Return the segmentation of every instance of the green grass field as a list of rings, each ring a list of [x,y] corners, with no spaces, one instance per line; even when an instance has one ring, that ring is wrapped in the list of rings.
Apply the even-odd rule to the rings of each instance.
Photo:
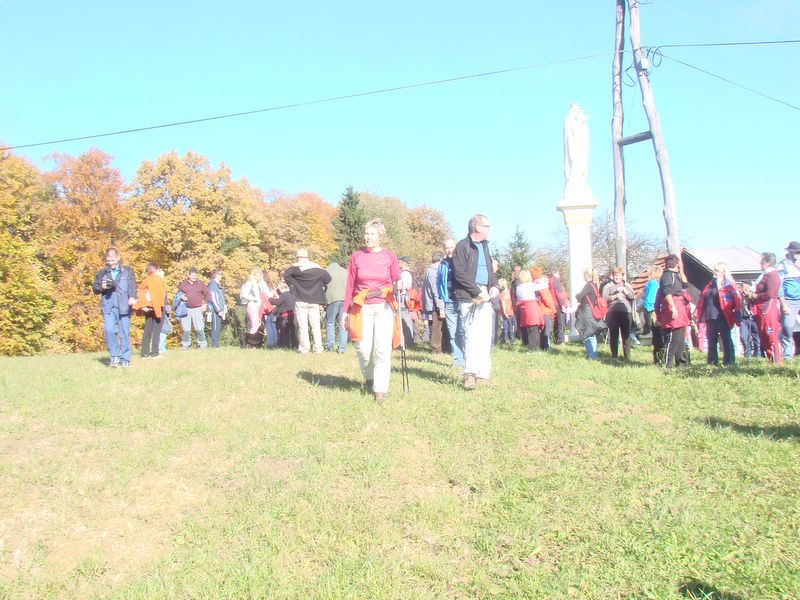
[[[0,598],[764,598],[800,598],[800,362],[777,368],[761,362],[743,363],[732,371],[699,366],[667,374],[649,364],[647,351],[635,349],[632,365],[585,361],[578,345],[548,355],[496,350],[492,382],[468,394],[445,358],[422,351],[409,352],[411,395],[402,395],[396,368],[387,404],[378,407],[362,390],[354,349],[343,355],[302,356],[282,351],[213,350],[169,353],[163,361],[134,361],[128,371],[108,369],[100,355],[0,358]]]

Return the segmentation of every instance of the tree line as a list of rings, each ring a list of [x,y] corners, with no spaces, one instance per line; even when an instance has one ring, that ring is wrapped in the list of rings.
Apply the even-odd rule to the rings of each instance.
[[[223,270],[230,303],[236,303],[239,287],[253,265],[276,272],[292,263],[297,247],[307,248],[312,259],[325,265],[332,259],[345,266],[351,252],[363,242],[363,225],[369,217],[381,217],[387,229],[385,244],[399,255],[410,256],[413,268],[420,274],[451,231],[442,213],[424,205],[410,209],[401,200],[347,189],[336,208],[311,191],[297,194],[264,193],[244,179],[234,179],[226,165],[213,166],[207,158],[191,151],[180,157],[175,151],[142,162],[131,181],[125,181],[109,155],[96,148],[79,156],[53,155],[54,168],[43,173],[25,159],[5,151],[0,156],[0,355],[24,355],[99,350],[104,342],[97,298],[91,291],[91,282],[107,247],[116,246],[140,279],[146,262],[157,261],[165,271],[168,289],[174,289],[193,265],[206,275],[218,267]]]

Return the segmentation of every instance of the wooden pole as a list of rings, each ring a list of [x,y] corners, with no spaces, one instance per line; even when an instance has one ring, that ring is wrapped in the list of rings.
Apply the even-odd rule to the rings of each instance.
[[[612,67],[612,85],[613,107],[612,130],[612,146],[615,188],[614,203],[615,235],[615,257],[617,266],[622,267],[627,272],[627,245],[625,225],[625,180],[623,152],[621,142],[623,134],[623,125],[624,119],[622,97],[622,66],[625,43],[624,39],[625,5],[626,0],[616,0],[615,50]]]
[[[667,236],[667,248],[669,252],[681,256],[681,250],[677,224],[675,197],[672,179],[669,167],[667,152],[664,144],[660,121],[655,105],[651,86],[649,80],[647,66],[644,61],[641,45],[640,25],[638,9],[638,0],[627,0],[630,16],[630,35],[634,59],[634,65],[636,70],[644,108],[653,137],[652,140],[661,181],[663,196],[663,214],[666,226]]]

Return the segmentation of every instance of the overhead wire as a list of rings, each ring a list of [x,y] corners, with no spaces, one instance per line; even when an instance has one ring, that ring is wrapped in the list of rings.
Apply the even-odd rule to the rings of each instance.
[[[745,90],[762,97],[796,110],[800,111],[800,106],[792,104],[779,98],[766,94],[746,85],[737,82],[686,62],[664,54],[658,51],[657,55],[661,57],[680,64],[686,67],[697,71],[709,76]]]
[[[369,96],[421,88],[468,80],[548,67],[566,63],[583,61],[613,54],[613,52],[603,52],[594,54],[536,64],[453,77],[449,78],[392,87],[325,98],[251,110],[141,127],[119,130],[115,131],[32,143],[11,145],[4,147],[0,147],[0,151],[20,149],[107,137],[167,128],[246,116],[263,113],[328,103]]]
[[[129,134],[239,117],[341,101],[345,100],[427,87],[468,80],[543,68],[557,65],[583,61],[605,56],[614,55],[611,51],[523,66],[490,71],[374,90],[293,103],[251,110],[160,124],[37,142],[0,147],[0,151],[14,150]],[[662,48],[722,47],[799,44],[800,39],[755,41],[669,44],[644,46],[640,49],[645,51],[655,67],[659,66],[661,57],[668,59],[794,109],[800,110],[797,106],[685,62],[662,54]],[[636,85],[629,73],[631,66],[625,70],[626,85]]]

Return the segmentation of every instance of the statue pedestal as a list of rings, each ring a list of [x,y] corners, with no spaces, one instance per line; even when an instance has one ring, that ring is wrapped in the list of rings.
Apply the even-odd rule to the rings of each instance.
[[[567,189],[563,198],[557,205],[557,209],[563,213],[566,227],[568,232],[569,254],[569,287],[571,306],[573,310],[578,307],[574,296],[585,286],[583,271],[592,268],[592,221],[597,202],[588,186],[581,189]],[[573,325],[570,334],[570,339],[577,338]]]

